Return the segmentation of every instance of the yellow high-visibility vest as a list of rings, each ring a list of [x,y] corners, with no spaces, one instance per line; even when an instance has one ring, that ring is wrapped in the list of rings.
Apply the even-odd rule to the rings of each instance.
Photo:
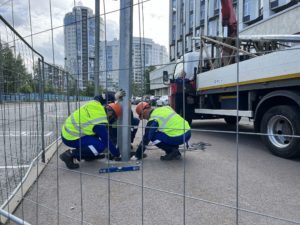
[[[150,116],[149,121],[155,120],[157,121],[159,125],[158,129],[161,133],[162,132],[171,137],[179,136],[185,134],[189,129],[190,131],[190,127],[187,121],[186,121],[170,107],[168,106],[163,106],[165,107],[160,107],[153,110]]]
[[[67,140],[76,140],[83,136],[90,135],[96,135],[93,131],[93,127],[96,125],[101,123],[108,124],[107,115],[105,109],[100,102],[94,100],[87,103],[78,109],[69,116],[65,122],[65,123],[62,128],[62,136]]]

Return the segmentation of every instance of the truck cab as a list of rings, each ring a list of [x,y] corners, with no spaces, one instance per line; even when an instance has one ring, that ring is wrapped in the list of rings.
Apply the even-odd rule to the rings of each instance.
[[[169,101],[171,106],[175,111],[186,119],[190,123],[191,123],[196,101],[196,76],[199,63],[199,52],[190,52],[181,57],[177,62],[175,67],[174,72],[170,80],[170,92]],[[168,79],[167,77],[163,80],[167,81]]]

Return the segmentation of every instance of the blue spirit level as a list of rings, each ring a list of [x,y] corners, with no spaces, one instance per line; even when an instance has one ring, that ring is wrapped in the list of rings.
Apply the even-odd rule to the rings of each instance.
[[[104,168],[100,168],[99,171],[99,173],[107,173],[118,172],[135,171],[140,170],[140,166],[139,165],[136,165],[132,166],[113,166]]]

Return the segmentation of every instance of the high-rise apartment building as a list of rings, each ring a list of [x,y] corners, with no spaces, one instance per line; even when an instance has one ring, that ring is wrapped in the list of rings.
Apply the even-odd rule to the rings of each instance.
[[[65,58],[65,69],[79,82],[79,86],[82,90],[86,87],[87,83],[94,80],[94,72],[95,50],[95,17],[92,10],[90,8],[82,6],[75,6],[73,10],[65,15],[64,22],[64,36]],[[104,19],[100,18],[100,40],[104,40],[104,25],[103,20]],[[100,60],[100,71],[102,67],[101,59]]]
[[[158,67],[168,62],[168,56],[167,51],[165,47],[156,43],[151,39],[147,38],[143,38],[133,37],[132,48],[132,64],[133,68],[132,81],[135,83],[142,83],[143,76],[144,72],[144,66],[147,67],[152,65]],[[119,67],[119,50],[121,46],[119,46],[119,40],[115,39],[115,40],[106,42],[106,46],[106,73],[101,73],[104,75],[100,79],[102,83],[106,80],[108,87],[118,87]],[[105,49],[104,43],[102,43],[100,48]],[[105,54],[105,51],[102,52]],[[103,55],[102,58],[105,58]]]
[[[179,58],[185,53],[195,51],[200,45],[199,41],[192,40],[192,37],[199,37],[200,35],[223,36],[222,20],[221,15],[221,0],[170,0],[170,6],[169,13],[170,17],[169,32],[169,44],[170,60],[173,61]],[[232,0],[237,13],[238,18],[239,35],[248,34],[259,34],[263,35],[270,34],[295,34],[300,32],[300,23],[295,22],[295,19],[300,17],[300,4],[298,0]]]

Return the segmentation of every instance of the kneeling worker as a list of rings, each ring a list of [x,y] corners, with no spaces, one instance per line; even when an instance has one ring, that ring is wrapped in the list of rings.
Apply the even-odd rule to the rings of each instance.
[[[179,145],[186,143],[190,139],[191,135],[190,127],[187,121],[186,121],[170,107],[166,106],[157,108],[151,108],[150,104],[146,102],[142,102],[137,105],[136,109],[136,113],[138,114],[140,119],[144,119],[148,120],[145,130],[145,135],[144,133],[143,139],[139,145],[135,155],[136,159],[141,159],[144,150],[146,145],[151,141],[158,147],[165,151],[166,155],[160,157],[161,160],[167,160],[180,159],[181,155],[179,151]]]
[[[119,151],[111,141],[108,134],[108,125],[113,123],[120,117],[122,113],[120,104],[114,103],[110,103],[104,107],[99,101],[93,100],[80,107],[68,117],[62,128],[62,140],[64,144],[74,149],[66,151],[60,155],[60,159],[65,162],[66,166],[70,169],[75,169],[79,167],[79,164],[74,162],[74,158],[79,161],[82,159],[89,161],[96,159],[104,158],[104,154],[100,154],[108,147],[110,152],[114,157],[119,157],[120,155]]]

